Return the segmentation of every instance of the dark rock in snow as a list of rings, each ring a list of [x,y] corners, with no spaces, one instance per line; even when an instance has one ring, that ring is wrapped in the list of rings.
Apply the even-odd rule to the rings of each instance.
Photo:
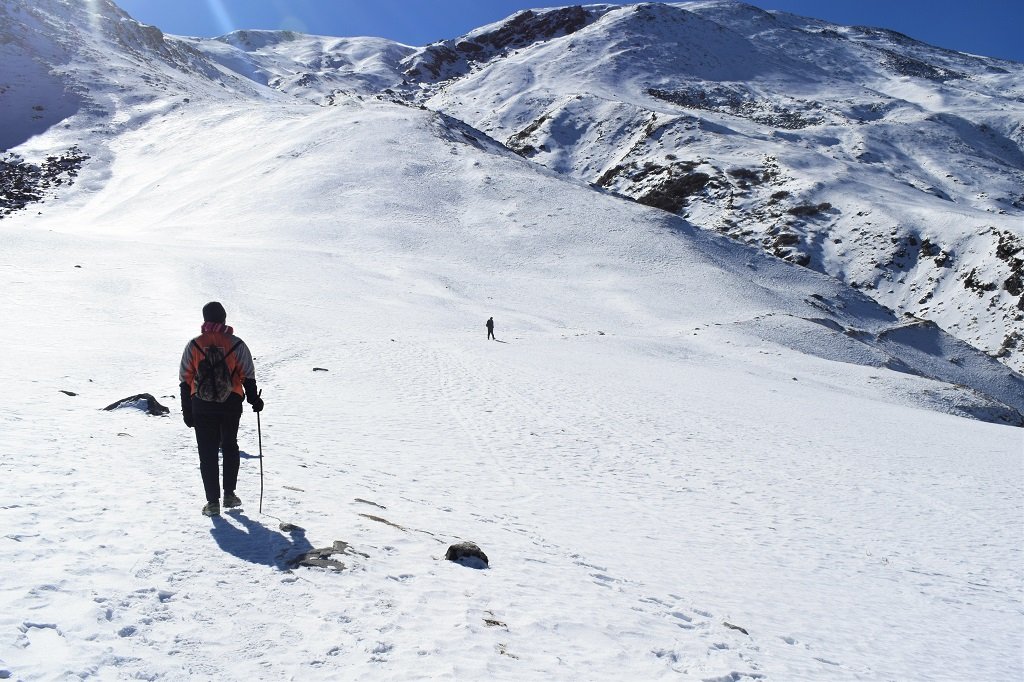
[[[387,525],[404,531],[408,529],[400,525],[390,521],[382,517],[374,515],[360,513],[359,516],[386,525]]]
[[[977,268],[973,268],[963,280],[963,287],[972,291],[980,296],[988,292],[994,291],[997,287],[995,283],[982,281],[977,272]]]
[[[488,568],[489,564],[487,556],[475,543],[469,542],[462,542],[451,545],[448,549],[445,556],[446,560],[455,562],[467,567],[478,569]]]
[[[542,12],[525,10],[515,15],[494,31],[478,36],[477,41],[494,47],[499,50],[526,46],[531,44],[548,40],[558,36],[572,34],[583,28],[592,20],[588,12],[579,5]]]
[[[324,568],[336,571],[341,571],[346,568],[345,564],[335,559],[329,558],[337,552],[332,548],[321,548],[312,550],[301,555],[292,561],[292,569],[301,566],[309,567]]]
[[[793,207],[788,210],[788,213],[794,216],[801,217],[810,217],[818,215],[832,209],[832,205],[828,202],[824,202],[819,204],[804,204]]]
[[[689,197],[699,193],[707,186],[711,178],[707,173],[695,172],[680,176],[670,177],[636,200],[640,203],[674,213],[681,210],[687,203]]]
[[[730,623],[723,620],[723,625],[728,628],[741,632],[745,635],[749,636],[749,632],[744,628]]]
[[[13,153],[0,157],[0,218],[23,208],[32,203],[43,201],[47,196],[51,196],[57,187],[72,185],[84,161],[89,159],[77,146],[73,146],[62,154],[48,156],[41,164],[30,163],[20,156]]]
[[[60,392],[73,397],[78,395],[77,393],[65,390],[60,390]]]
[[[325,372],[329,371],[328,369],[320,367],[314,367],[312,371],[317,372]]]
[[[548,41],[554,38],[575,33],[600,17],[601,12],[589,12],[580,5],[543,11],[525,10],[508,19],[493,31],[476,34],[473,39],[448,40],[430,45],[402,63],[406,66],[405,75],[413,79],[446,79],[463,75],[469,71],[472,65],[485,63],[513,50]]]
[[[337,571],[345,570],[346,565],[332,556],[338,554],[346,554],[368,558],[367,554],[353,550],[346,541],[334,541],[332,547],[313,549],[293,558],[289,563],[293,569],[300,566],[326,568]]]
[[[149,414],[155,416],[165,415],[169,413],[169,409],[158,402],[154,396],[147,393],[143,393],[122,399],[102,409],[109,411],[122,408],[133,408],[145,410]]]

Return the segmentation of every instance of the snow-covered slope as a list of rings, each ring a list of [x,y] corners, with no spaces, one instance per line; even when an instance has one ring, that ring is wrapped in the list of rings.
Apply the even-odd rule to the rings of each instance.
[[[394,61],[415,55],[393,44],[376,58],[366,42],[254,33],[209,45],[156,34],[106,5],[50,1],[5,5],[5,36],[35,47],[48,92],[77,92],[78,110],[12,148],[27,160],[77,146],[83,159],[75,177],[0,221],[8,264],[0,268],[1,345],[0,382],[11,399],[0,417],[5,567],[0,569],[0,678],[404,679],[408,678],[585,679],[849,679],[1019,676],[1021,456],[1022,377],[927,322],[899,317],[843,283],[536,164],[449,115],[372,96]],[[240,488],[246,511],[209,521],[197,515],[201,496],[192,435],[178,421],[175,367],[204,302],[224,300],[230,321],[253,349],[265,399],[266,515],[256,513],[258,466],[246,459]],[[312,54],[328,43],[333,58],[373,63],[374,78],[336,77],[331,107],[295,79],[275,91],[275,44]],[[338,540],[349,544],[341,574],[290,567],[297,555]],[[491,570],[475,571],[439,560],[449,541],[474,539],[491,555]],[[142,390],[172,404],[171,419],[97,409]],[[245,417],[242,449],[256,454],[252,419]],[[52,45],[71,46],[58,65],[40,56]],[[484,341],[483,321],[492,314],[500,343]],[[145,48],[120,36],[152,35]]]

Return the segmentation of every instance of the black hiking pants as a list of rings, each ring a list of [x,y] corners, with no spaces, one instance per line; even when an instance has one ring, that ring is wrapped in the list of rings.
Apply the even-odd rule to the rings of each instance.
[[[197,400],[193,399],[193,419],[200,461],[200,469],[207,502],[219,502],[221,495],[219,481],[218,450],[223,454],[223,491],[234,493],[237,482],[240,463],[240,457],[237,436],[242,409],[241,401],[230,400],[217,411],[195,410]]]

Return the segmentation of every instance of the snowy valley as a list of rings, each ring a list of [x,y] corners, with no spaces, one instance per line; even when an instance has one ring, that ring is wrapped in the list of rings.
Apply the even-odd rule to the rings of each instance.
[[[1022,65],[943,51],[879,29],[841,27],[728,2],[591,6],[529,12],[444,43],[414,48],[389,41],[248,30],[213,40],[170,36],[135,21],[108,1],[14,0],[0,4],[0,215],[4,410],[0,412],[4,568],[0,568],[0,679],[916,679],[1013,679],[1023,675],[1024,393],[1021,295],[1024,72]],[[224,301],[231,322],[253,350],[266,404],[260,462],[252,413],[243,418],[242,510],[205,519],[193,437],[176,406],[177,362],[207,300]],[[442,560],[447,545],[461,539],[480,543],[492,566],[476,570]],[[101,407],[146,391],[170,407],[170,418]],[[341,571],[296,566],[303,553],[335,546]],[[485,341],[483,321],[493,314],[499,342]]]

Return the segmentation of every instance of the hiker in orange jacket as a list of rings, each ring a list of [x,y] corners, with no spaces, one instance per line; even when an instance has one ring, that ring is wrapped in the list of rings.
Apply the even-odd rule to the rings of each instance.
[[[179,372],[182,412],[185,425],[195,429],[202,478],[207,502],[203,509],[204,514],[212,516],[220,513],[220,488],[218,478],[218,449],[223,453],[223,498],[225,507],[239,507],[241,502],[235,493],[240,462],[237,435],[244,396],[255,412],[260,412],[264,405],[257,388],[254,365],[250,351],[244,342],[234,335],[234,329],[226,324],[226,311],[219,302],[209,302],[203,309],[202,333],[187,344],[182,356]]]

